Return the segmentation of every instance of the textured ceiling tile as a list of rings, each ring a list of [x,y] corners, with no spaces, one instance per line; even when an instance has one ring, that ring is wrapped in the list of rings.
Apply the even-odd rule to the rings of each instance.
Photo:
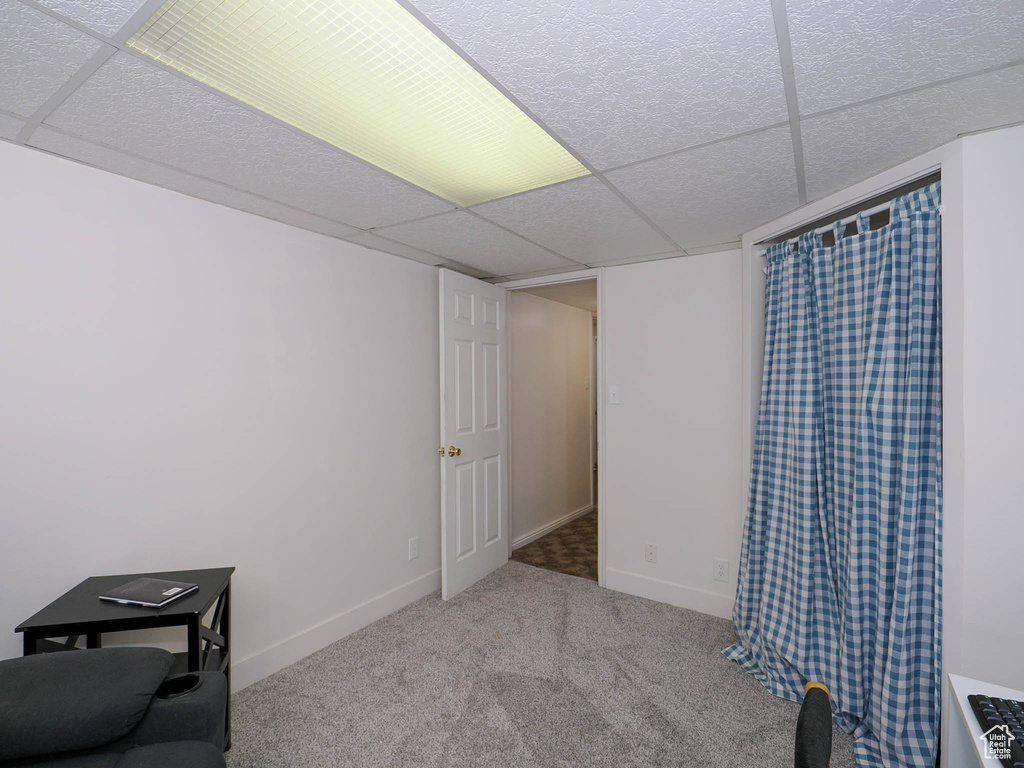
[[[101,48],[104,44],[38,11],[13,0],[0,0],[0,108],[29,117],[53,95],[73,74]]]
[[[799,206],[791,136],[788,128],[777,128],[633,166],[609,173],[606,177],[684,249],[734,241],[744,232]]]
[[[582,263],[613,258],[662,252],[673,246],[647,224],[600,181],[591,177],[519,195],[503,200],[474,207],[474,211],[544,246]]]
[[[578,265],[554,255],[465,211],[461,211],[383,229],[379,233],[385,236],[496,275],[506,275]]]
[[[395,242],[371,233],[363,233],[346,238],[348,241],[369,248],[395,255],[424,264],[435,265],[443,264],[446,260],[434,254],[414,248],[403,243]]]
[[[324,217],[362,228],[372,228],[451,209],[450,205],[235,104],[180,77],[161,70],[126,53],[116,54],[58,108],[45,122],[88,139],[123,149],[290,205]]]
[[[44,7],[78,22],[100,33],[111,36],[116,32],[145,4],[146,0],[109,0],[85,2],[81,0],[36,0]]]
[[[305,229],[340,238],[358,230],[236,190],[137,158],[86,141],[61,134],[41,126],[32,135],[28,145],[121,175],[180,192],[212,202],[252,213]]]
[[[806,114],[933,82],[1024,58],[1024,2],[1017,0],[900,0],[892,3],[875,0],[788,0],[788,10],[796,82],[801,112]]]
[[[548,0],[411,0],[417,8],[562,138],[600,170],[782,121],[787,113],[770,3],[747,0],[603,0],[599,2],[552,2]]]
[[[811,199],[818,199],[956,138],[959,134],[1024,121],[1024,65],[1014,67],[815,118],[802,121],[802,133],[808,194]]]
[[[11,140],[15,138],[25,124],[25,121],[4,115],[0,115],[0,138]]]

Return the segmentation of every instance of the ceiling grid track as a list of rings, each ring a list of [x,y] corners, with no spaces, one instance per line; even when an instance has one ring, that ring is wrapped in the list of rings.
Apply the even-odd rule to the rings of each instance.
[[[24,145],[43,121],[48,117],[90,77],[117,52],[117,48],[105,43],[102,48],[87,61],[45,102],[39,107],[22,128],[15,139],[15,144]]]
[[[494,226],[527,242],[534,246],[543,250],[552,255],[572,262],[580,266],[584,266],[583,264],[569,257],[559,253],[528,238],[506,227],[485,217],[473,210],[466,208],[465,212],[490,225]]]
[[[681,247],[659,227],[655,224],[621,193],[574,148],[567,143],[502,84],[481,66],[473,58],[408,0],[397,0],[401,5],[472,67],[525,114],[537,124],[596,178],[602,183],[648,225],[679,251],[685,253]]]
[[[434,197],[455,209],[401,221],[391,225],[413,223],[463,210],[555,256],[579,263],[532,241],[471,211],[466,207],[446,200],[339,148],[252,107],[247,104],[159,62],[143,55],[126,45],[126,41],[164,4],[165,0],[148,0],[113,37],[107,37],[32,0],[18,0],[22,3],[103,43],[105,47],[64,84],[37,112],[19,133],[15,142],[24,145],[36,128],[113,55],[121,51],[231,102],[262,118],[270,120],[294,133],[399,181],[405,185]],[[367,233],[375,233],[374,229],[364,229],[343,221],[329,219],[314,213],[214,179],[190,172],[138,154],[85,139],[70,132],[46,126],[47,129],[96,146],[237,192],[253,196],[298,212],[351,228],[358,231],[341,240]],[[471,270],[480,270],[415,246],[408,246]],[[378,234],[378,236],[404,246],[409,245]],[[465,57],[464,53],[455,48],[459,55]],[[564,146],[560,140],[552,134],[553,138]]]
[[[341,225],[356,230],[353,234],[338,239],[342,240],[371,232],[340,221],[327,218],[321,215],[249,190],[179,168],[164,162],[146,157],[133,152],[83,138],[71,132],[44,124],[45,129],[90,145],[114,152],[145,163],[241,194],[247,195],[306,216],[314,217],[330,224]],[[143,182],[193,197],[185,192],[151,182]],[[222,203],[213,203],[245,212],[252,213],[243,209],[238,209]],[[85,165],[90,165],[89,163],[71,158],[64,158]],[[32,147],[48,154],[54,154],[42,148]]]
[[[684,256],[689,254],[667,233],[620,191],[600,172],[593,171],[593,175],[636,215],[670,244],[676,248]]]
[[[261,118],[272,122],[305,139],[313,142],[377,172],[382,173],[408,187],[436,199],[453,208],[463,208],[447,200],[361,158],[346,152],[332,144],[316,137],[252,106],[149,57],[127,46],[125,42],[99,33],[32,0],[17,0],[22,3],[99,41],[115,47],[119,51],[130,55],[143,62],[230,102]],[[140,14],[135,14],[131,20],[122,27],[115,37],[119,37],[127,31],[129,39],[133,33],[130,28]],[[149,0],[159,8],[163,3],[159,0]],[[148,21],[148,16],[143,22]]]
[[[859,108],[887,100],[967,80],[972,78],[989,74],[1024,65],[1024,59],[1018,59],[1010,62],[971,72],[899,90],[831,108],[807,114],[803,118],[809,120]]]
[[[709,56],[750,48],[748,57],[729,56],[727,67],[705,71],[687,57],[665,61],[665,77],[614,77],[658,52],[659,30],[684,16],[669,0],[649,13],[627,8],[552,10],[540,0],[530,0],[531,25],[510,9],[449,5],[442,0],[394,0],[395,6],[449,48],[453,65],[495,88],[582,174],[489,199],[461,198],[461,205],[400,176],[197,79],[130,46],[168,0],[128,0],[92,9],[63,0],[7,0],[12,3],[11,79],[24,63],[28,76],[11,82],[11,100],[0,102],[0,133],[5,141],[245,212],[401,257],[483,275],[500,262],[503,280],[519,277],[513,270],[555,262],[567,269],[696,255],[735,248],[732,237],[781,210],[792,210],[838,185],[961,136],[1024,123],[1024,54],[1011,30],[1024,28],[1024,11],[1004,6],[956,9],[924,19],[909,10],[830,14],[774,0],[740,23],[714,15],[715,0],[707,0]],[[887,124],[880,116],[892,103],[903,123],[924,119],[919,139],[886,145]],[[604,28],[595,30],[595,18],[632,30],[628,47]],[[257,173],[246,164],[249,144],[269,165]],[[743,119],[723,119],[724,110],[744,107]],[[218,130],[201,133],[200,109]],[[801,55],[801,80],[795,78],[795,51]],[[665,103],[646,100],[665,88]],[[734,101],[714,104],[727,88]],[[878,144],[859,140],[862,135],[877,135]],[[953,35],[962,46],[941,47]],[[144,89],[128,85],[143,77]]]
[[[807,201],[806,181],[798,99],[796,87],[789,26],[785,0],[772,0],[772,9],[781,66],[793,147],[797,186],[800,205],[805,205]]]
[[[348,242],[359,236],[368,234],[391,243],[401,248],[409,248],[437,258],[439,263],[432,265],[439,267],[449,267],[453,265],[475,273],[483,273],[483,271],[448,257],[442,256],[419,246],[413,246],[386,236],[381,230],[363,230],[339,239]],[[453,213],[449,211],[408,220],[401,222],[403,225]],[[351,243],[372,249],[373,246],[360,243]],[[393,255],[399,255],[386,251],[381,251]]]
[[[689,153],[739,139],[769,132],[790,125],[789,121],[780,122],[707,141],[687,146],[683,148],[610,167],[605,169],[601,173],[606,174],[656,161],[672,158]]]
[[[119,46],[124,46],[130,38],[146,24],[166,2],[166,0],[147,0],[120,29],[113,35],[113,39]]]

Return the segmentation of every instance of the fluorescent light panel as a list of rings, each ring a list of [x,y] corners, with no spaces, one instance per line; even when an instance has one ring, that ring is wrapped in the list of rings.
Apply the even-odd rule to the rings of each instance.
[[[169,0],[128,43],[130,47],[233,97],[459,205],[466,206],[585,175],[589,172],[548,134],[395,0]]]

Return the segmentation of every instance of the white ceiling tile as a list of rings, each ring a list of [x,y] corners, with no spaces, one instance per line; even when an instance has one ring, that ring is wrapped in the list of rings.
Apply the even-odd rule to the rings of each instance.
[[[572,266],[578,268],[577,264],[552,254],[468,212],[460,211],[382,229],[380,234],[495,275],[506,275]]]
[[[548,0],[411,0],[417,8],[562,138],[600,170],[783,121],[788,117],[770,3],[765,0],[601,0],[597,2],[552,2]]]
[[[790,130],[786,128],[779,128],[726,141],[607,173],[607,178],[685,250],[737,240],[742,233],[797,207],[799,203]]]
[[[801,112],[806,114],[937,81],[1024,58],[1024,3],[1019,0],[902,0],[893,3],[874,0],[791,0],[787,3],[796,82]]]
[[[25,125],[25,121],[12,117],[0,114],[0,138],[12,140],[17,136],[21,129]]]
[[[15,0],[0,0],[0,108],[29,118],[87,61],[102,48],[104,44],[69,26]]]
[[[100,33],[111,36],[116,32],[145,4],[146,0],[104,0],[100,2],[96,0],[37,0],[40,5],[80,23]]]
[[[33,134],[29,142],[31,146],[125,176],[180,192],[212,202],[252,213],[305,229],[340,238],[351,234],[357,230],[280,204],[172,169],[76,138],[65,135],[41,126]]]
[[[526,193],[502,200],[473,207],[475,212],[573,260],[583,263],[613,258],[662,252],[674,246],[653,229],[600,181],[591,177]]]
[[[808,194],[811,199],[818,199],[949,141],[964,133],[1024,121],[1024,64],[1014,67],[815,118],[802,121],[802,133]]]
[[[367,232],[348,237],[348,241],[365,247],[395,255],[421,263],[435,266],[446,262],[446,260],[434,254],[412,247],[400,242],[392,241],[380,236]]]
[[[129,151],[287,204],[315,214],[361,228],[372,228],[451,209],[449,204],[254,113],[195,84],[124,53],[116,54],[58,108],[45,122],[88,139]]]

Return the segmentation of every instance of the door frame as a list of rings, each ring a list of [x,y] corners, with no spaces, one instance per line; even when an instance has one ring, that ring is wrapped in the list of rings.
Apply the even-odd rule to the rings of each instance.
[[[597,321],[598,325],[597,360],[597,379],[593,384],[597,404],[598,482],[602,488],[607,489],[606,468],[608,447],[605,441],[605,412],[602,396],[605,390],[605,320],[604,268],[600,267],[508,281],[496,284],[508,290],[597,279]],[[604,491],[598,514],[598,584],[605,587],[605,562],[607,529],[606,522],[608,518],[606,511],[607,491]],[[511,444],[515,438],[511,425],[512,394],[511,373],[514,352],[509,344],[506,372],[510,415],[509,450],[509,523],[511,531],[511,520],[515,513],[514,489],[511,482],[512,470],[512,457]],[[509,329],[512,322],[511,302],[507,302],[507,316]],[[511,534],[509,544],[511,556]]]

